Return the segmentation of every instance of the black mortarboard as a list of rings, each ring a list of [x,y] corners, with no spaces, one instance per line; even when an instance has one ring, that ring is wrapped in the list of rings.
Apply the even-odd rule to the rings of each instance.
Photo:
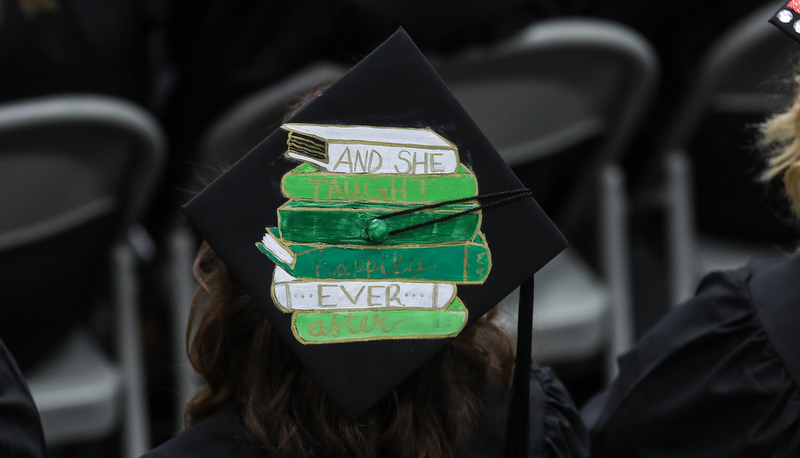
[[[797,41],[800,41],[800,0],[791,0],[778,10],[768,21],[773,24]]]
[[[400,30],[188,203],[183,209],[204,239],[211,245],[329,396],[344,413],[353,416],[366,411],[449,342],[567,246],[565,240],[473,122],[404,31]]]

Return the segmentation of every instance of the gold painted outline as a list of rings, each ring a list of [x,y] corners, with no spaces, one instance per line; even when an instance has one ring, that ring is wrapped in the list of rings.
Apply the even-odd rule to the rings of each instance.
[[[297,341],[304,345],[324,345],[340,343],[385,340],[436,340],[458,336],[465,326],[469,319],[469,310],[459,298],[464,310],[453,310],[448,313],[464,313],[464,319],[459,329],[452,333],[444,335],[416,335],[398,336],[382,337],[378,336],[358,338],[351,338],[332,341],[308,341],[299,336],[296,325],[296,314],[308,314],[308,312],[294,312],[292,318],[291,330]],[[332,313],[329,311],[320,311],[320,313]],[[448,310],[441,310],[446,312]]]
[[[408,147],[412,147],[447,150],[452,149],[456,157],[456,162],[460,164],[460,157],[458,149],[454,143],[431,128],[427,127],[410,127],[387,126],[326,124],[304,123],[286,123],[281,125],[281,129],[298,134],[316,138],[326,144],[326,151],[328,143],[339,144],[358,142],[367,145]],[[288,127],[287,124],[291,124],[318,127],[365,128],[371,128],[383,130],[424,130],[432,133],[444,141],[449,146],[437,146],[410,144],[411,143],[400,144],[385,142],[369,142],[356,139],[332,141],[313,134],[307,134]]]
[[[278,219],[278,226],[276,227],[281,240],[283,240],[283,232],[281,228],[281,211],[294,211],[337,212],[343,211],[352,212],[363,213],[375,210],[379,211],[384,210],[391,211],[402,211],[402,208],[383,208],[367,209],[345,208],[337,208],[287,207],[293,199],[279,206],[276,211]],[[475,229],[468,240],[464,240],[452,242],[435,242],[421,245],[431,245],[439,243],[453,243],[466,242],[471,243],[477,237],[483,222],[483,215],[481,210],[477,210],[464,215],[477,215],[478,221]],[[438,208],[428,210],[420,210],[420,213],[447,213],[451,214],[460,210],[448,209],[442,210]],[[312,245],[318,243],[328,246],[343,247],[347,245],[316,242],[296,242],[295,245]],[[382,246],[385,247],[394,246],[411,247],[411,244],[403,244],[393,245],[389,244],[381,245],[366,245],[364,246],[378,247]],[[480,205],[476,202],[471,200],[464,203],[464,205],[474,203],[475,206]],[[362,203],[360,200],[346,203]],[[367,240],[366,234],[363,239]],[[462,204],[453,204],[457,206]],[[362,202],[365,203],[373,203],[371,202]],[[360,245],[351,245],[354,246],[362,246]]]
[[[429,128],[381,126],[359,125],[338,125],[298,123],[290,123],[292,124],[321,127],[363,127],[390,130],[405,130],[412,129],[429,131],[441,139],[449,145],[448,147],[440,146],[419,145],[410,143],[401,144],[386,142],[380,142],[359,140],[355,139],[351,140],[328,140],[314,134],[308,134],[286,127],[285,123],[280,127],[290,133],[287,139],[287,150],[284,154],[287,158],[308,163],[315,167],[316,164],[307,160],[290,156],[290,151],[291,147],[290,143],[293,134],[302,135],[318,139],[324,143],[325,147],[325,162],[309,156],[309,159],[316,162],[330,166],[330,157],[328,152],[330,144],[353,144],[357,143],[370,146],[384,146],[404,148],[436,149],[446,151],[452,151],[455,156],[456,163],[461,165],[459,152],[457,147],[448,139]],[[416,175],[438,175],[434,173],[430,174],[413,174]],[[293,153],[298,156],[308,156],[296,153]]]
[[[339,286],[342,282],[377,283],[430,283],[449,284],[454,287],[453,292],[447,301],[447,305],[441,308],[401,307],[381,307],[359,308],[341,308],[337,306],[330,309],[316,311],[312,310],[304,310],[288,309],[280,305],[275,295],[275,289],[277,285],[286,285],[290,284],[322,282],[323,279],[304,277],[296,277],[299,281],[283,282],[274,282],[275,272],[273,272],[273,277],[270,291],[274,305],[281,311],[285,313],[326,313],[337,310],[353,310],[357,311],[370,310],[414,310],[437,311],[446,311],[452,304],[457,297],[458,283],[452,282],[418,281],[409,281],[403,280],[396,282],[369,279],[367,280],[341,280],[329,282]],[[291,299],[287,295],[287,300],[291,303]]]
[[[289,194],[285,187],[286,176],[293,172],[298,176],[316,174],[337,174],[333,172],[317,170],[313,172],[296,172],[294,171],[306,163],[296,167],[282,176],[280,185],[282,195],[288,199],[315,202],[339,201],[344,202],[375,202],[379,203],[386,202],[396,202],[402,204],[409,203],[413,203],[421,205],[436,203],[429,201],[404,201],[400,202],[391,200],[357,200],[344,198],[342,199],[309,199],[297,198]],[[403,177],[408,178],[412,177],[433,176],[437,177],[466,176],[472,177],[474,181],[476,197],[480,195],[479,186],[477,179],[473,172],[464,166],[468,172],[456,172],[445,174],[361,174],[356,174],[344,173],[338,174],[345,178],[359,179],[364,178],[372,178]]]
[[[387,207],[381,208],[377,207],[373,208],[354,208],[350,207],[336,208],[293,207],[287,207],[293,199],[277,207],[277,211],[333,211],[340,212],[342,211],[363,213],[373,211],[387,211],[391,212],[406,210],[403,208],[395,208]],[[422,209],[416,213],[449,213],[469,210],[469,207],[462,210],[456,209],[443,209],[441,207],[430,209]],[[368,204],[385,204],[385,202],[374,203],[372,202],[360,202],[341,202],[344,204],[363,203]],[[474,201],[471,200],[464,203],[452,204],[453,205],[462,205],[466,207]],[[469,214],[482,213],[479,209]],[[480,204],[474,203],[473,208]]]
[[[269,235],[272,236],[273,240],[285,250],[291,254],[292,258],[292,264],[283,264],[288,266],[293,269],[297,263],[297,253],[289,247],[286,243],[286,241],[279,237],[275,238],[274,234],[268,230],[271,228],[266,228]],[[265,256],[271,260],[273,259],[263,252],[268,251],[274,255],[277,259],[279,257],[274,253],[260,240],[255,243],[256,247]],[[277,262],[274,264],[278,264]]]
[[[298,277],[298,281],[275,283],[273,274],[271,293],[274,305],[281,311],[292,313],[292,331],[297,341],[304,345],[320,345],[351,342],[383,340],[428,340],[449,338],[459,335],[469,321],[469,311],[465,304],[457,297],[458,284],[483,284],[490,275],[493,265],[491,252],[487,238],[481,230],[483,214],[478,211],[479,221],[477,232],[469,242],[462,241],[426,244],[410,244],[377,246],[367,245],[334,245],[322,243],[304,243],[290,244],[281,238],[280,228],[275,228],[279,237],[266,228],[276,242],[293,255],[293,260],[288,269],[293,270],[300,255],[334,246],[341,248],[361,251],[369,249],[437,247],[464,244],[464,269],[462,282],[438,282],[427,279],[338,279]],[[274,295],[275,288],[280,285],[287,288],[287,300],[291,302],[288,285],[292,283],[321,282],[320,280],[332,280],[330,284],[355,283],[445,283],[455,286],[448,305],[442,309],[386,307],[349,309],[336,307],[335,309],[298,311],[281,307]],[[447,312],[456,300],[459,301],[464,310],[453,310],[449,313],[464,313],[464,318],[460,328],[455,332],[443,335],[370,336],[372,337],[339,339],[330,341],[307,341],[299,336],[296,326],[296,318],[298,314],[317,314],[330,313],[336,310],[348,310],[354,312],[395,310]],[[454,151],[457,164],[462,167],[459,151],[455,144],[431,128],[382,126],[292,123],[302,125],[324,127],[364,127],[377,129],[400,130],[412,129],[429,131],[444,141],[450,147],[431,145],[420,145],[409,143],[374,142],[354,139],[350,140],[327,140],[318,135],[299,132],[282,124],[281,128],[291,133],[313,138],[324,144],[326,161],[330,160],[328,150],[330,144],[340,144],[357,143],[367,145]],[[455,172],[440,174],[376,174],[365,173],[341,174],[343,179],[368,179],[372,177],[428,177],[471,176],[474,181],[476,196],[480,194],[477,176],[465,165],[466,172],[459,172],[457,167]],[[469,249],[471,245],[480,246],[484,249],[487,261],[486,272],[481,281],[466,281],[467,275]],[[350,202],[416,204],[423,205],[431,203],[427,201],[417,202],[411,201],[356,199],[306,199],[292,197],[286,190],[285,186],[287,175],[294,172],[299,166],[282,177],[280,185],[283,196],[293,200],[315,202]],[[307,175],[311,179],[316,174],[332,174],[336,172],[317,169],[317,172],[296,173],[300,176]],[[308,250],[296,252],[291,245],[310,246]],[[261,245],[266,251],[270,251],[260,241],[255,246]],[[474,242],[480,236],[483,243]],[[343,209],[327,209],[327,211],[340,211]],[[315,165],[309,162],[301,161],[305,164]],[[478,202],[470,200],[466,203]],[[364,209],[353,210],[363,212]],[[273,261],[276,265],[283,266]]]
[[[486,246],[488,251],[488,244],[483,233],[479,230],[475,237],[471,240],[467,241],[436,242],[434,243],[417,243],[386,245],[370,245],[338,244],[316,243],[307,242],[297,243],[280,239],[282,244],[285,248],[291,245],[309,247],[308,249],[301,251],[295,251],[289,247],[288,249],[297,255],[304,254],[314,251],[330,248],[342,248],[356,250],[368,249],[371,250],[396,248],[398,249],[415,248],[431,248],[467,244],[478,246]],[[484,243],[479,243],[474,240],[479,236],[484,239]],[[279,232],[277,227],[267,228],[267,230],[274,229]]]
[[[365,249],[390,249],[395,248],[399,249],[427,247],[434,248],[444,246],[459,245],[463,244],[465,249],[464,254],[464,269],[462,273],[462,281],[453,282],[451,281],[439,281],[439,283],[449,283],[473,285],[482,285],[488,278],[493,266],[491,251],[487,240],[482,231],[478,231],[476,237],[471,241],[466,242],[462,241],[440,243],[422,244],[406,244],[379,246],[365,245],[342,245],[316,244],[319,246],[300,252],[296,252],[289,248],[286,249],[294,254],[292,263],[286,271],[294,269],[299,256],[308,253],[326,249],[331,247],[351,249],[357,251],[362,251]],[[467,274],[466,270],[469,252],[468,245],[484,247],[488,258],[487,271],[482,280],[467,280]],[[429,283],[437,280],[425,279],[408,279],[396,278],[399,280],[412,282],[416,281]],[[263,253],[259,245],[263,246],[265,250],[269,251],[260,241],[255,244],[258,249]],[[286,241],[280,238],[277,242],[286,248]],[[483,244],[473,241],[479,236],[484,240]],[[362,280],[348,278],[336,279],[334,278],[330,280]],[[291,271],[289,274],[298,278],[312,278],[294,275]],[[284,267],[285,265],[272,261],[277,265]],[[309,246],[313,244],[298,244],[297,245]],[[388,279],[378,279],[378,281],[385,281]]]

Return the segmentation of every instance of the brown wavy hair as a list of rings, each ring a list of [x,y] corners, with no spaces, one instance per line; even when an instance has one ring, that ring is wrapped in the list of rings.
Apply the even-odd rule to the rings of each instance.
[[[263,313],[232,275],[207,243],[203,242],[194,265],[194,273],[200,285],[193,299],[187,336],[187,347],[190,362],[206,383],[186,408],[186,425],[194,425],[226,406],[234,405],[242,421],[246,445],[256,457],[395,457],[410,458],[431,457],[444,458],[469,456],[468,447],[480,407],[481,396],[492,374],[498,374],[509,386],[514,356],[511,342],[507,334],[485,317],[468,328],[381,401],[357,419],[349,419],[340,412],[270,324]]]

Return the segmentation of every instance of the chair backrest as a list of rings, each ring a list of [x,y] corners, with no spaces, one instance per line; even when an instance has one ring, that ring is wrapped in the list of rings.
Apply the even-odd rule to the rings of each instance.
[[[303,95],[319,83],[336,81],[347,72],[346,68],[328,63],[318,63],[304,69],[280,82],[266,88],[247,97],[218,118],[200,143],[199,160],[202,166],[215,168],[230,166],[242,157],[277,128],[289,104]]]
[[[726,33],[717,40],[706,55],[691,89],[683,100],[673,122],[669,127],[661,146],[668,150],[686,147],[708,113],[748,113],[761,116],[774,112],[786,104],[793,88],[782,79],[793,70],[796,43],[767,21],[785,1],[773,1],[757,9],[737,23],[732,25]]]
[[[650,45],[637,33],[627,27],[603,20],[566,18],[542,21],[529,27],[510,40],[486,49],[474,50],[454,58],[432,61],[436,69],[461,103],[508,163],[515,166],[546,157],[596,138],[600,139],[586,173],[596,173],[601,165],[614,161],[622,154],[647,106],[657,82],[659,71],[658,61]],[[587,186],[586,190],[577,193],[575,199],[585,200],[593,187]]]
[[[127,225],[140,216],[150,199],[164,163],[165,145],[163,133],[154,118],[132,103],[102,96],[57,96],[0,105],[0,208],[3,216],[0,220],[0,251],[62,230],[70,225],[117,207],[121,224]]]
[[[795,73],[797,43],[767,21],[785,2],[777,1],[761,6],[735,24],[713,44],[703,60],[696,77],[669,123],[660,144],[665,152],[686,152],[691,160],[694,177],[694,191],[691,198],[694,203],[697,225],[703,232],[735,240],[765,243],[789,243],[797,237],[794,230],[777,215],[782,203],[782,195],[775,190],[767,190],[756,183],[754,173],[761,162],[753,147],[757,137],[755,126],[771,114],[786,108],[790,102],[795,85],[790,77]]]
[[[47,321],[58,326],[74,320],[72,305],[85,302],[97,291],[93,287],[108,269],[108,251],[112,242],[122,237],[129,224],[139,218],[149,202],[163,167],[166,142],[160,128],[152,116],[131,103],[107,97],[71,95],[48,97],[0,105],[0,253],[0,296],[4,298],[0,306],[0,334],[6,329],[11,318],[23,319],[16,309],[27,308],[26,319],[47,317]],[[14,338],[6,343],[20,360],[26,359],[15,346]],[[28,331],[37,328],[37,323],[12,322],[15,326],[25,326]],[[34,309],[39,310],[39,315],[29,313]],[[36,342],[49,340],[45,336]]]

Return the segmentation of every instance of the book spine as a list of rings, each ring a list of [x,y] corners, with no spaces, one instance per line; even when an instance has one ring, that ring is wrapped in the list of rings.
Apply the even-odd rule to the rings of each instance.
[[[299,206],[291,204],[278,208],[278,219],[281,238],[288,241],[304,243],[348,244],[367,245],[374,244],[365,236],[365,228],[371,219],[398,211],[400,209],[365,209],[333,208],[322,206]],[[411,230],[390,235],[383,243],[387,245],[398,244],[422,244],[472,240],[476,235],[481,223],[480,211],[464,214],[445,221],[437,222]],[[389,230],[408,227],[438,218],[456,214],[474,206],[459,206],[465,208],[425,210],[385,219]]]
[[[286,154],[293,158],[311,163],[329,172],[355,174],[379,174],[424,175],[447,174],[453,173],[457,170],[459,163],[458,155],[453,148],[439,148],[414,145],[384,145],[353,142],[349,143],[337,143],[327,142],[326,161],[311,156],[307,153],[300,153],[293,148]]]
[[[356,341],[410,339],[441,338],[457,335],[467,322],[468,312],[456,297],[449,309],[441,310],[377,310],[355,311],[299,312],[292,316],[292,331],[299,341],[306,344]]]
[[[342,280],[334,282],[328,282],[297,278],[294,282],[273,282],[273,297],[278,305],[287,311],[323,311],[357,309],[376,309],[387,308],[436,310],[449,306],[455,296],[455,285],[447,283],[409,282],[376,282],[357,280]]]
[[[439,202],[471,197],[477,195],[477,187],[475,177],[469,174],[462,174],[416,177],[403,176],[338,174],[321,172],[309,173],[298,173],[288,172],[283,179],[283,193],[287,198],[318,201],[360,201],[410,203],[422,203]]]
[[[442,244],[380,246],[317,245],[298,245],[279,239],[277,228],[271,228],[262,241],[256,244],[262,252],[293,276],[320,279],[351,280],[406,280],[479,284],[485,280],[491,270],[491,256],[486,244],[473,241]],[[292,256],[287,260],[286,253]]]

